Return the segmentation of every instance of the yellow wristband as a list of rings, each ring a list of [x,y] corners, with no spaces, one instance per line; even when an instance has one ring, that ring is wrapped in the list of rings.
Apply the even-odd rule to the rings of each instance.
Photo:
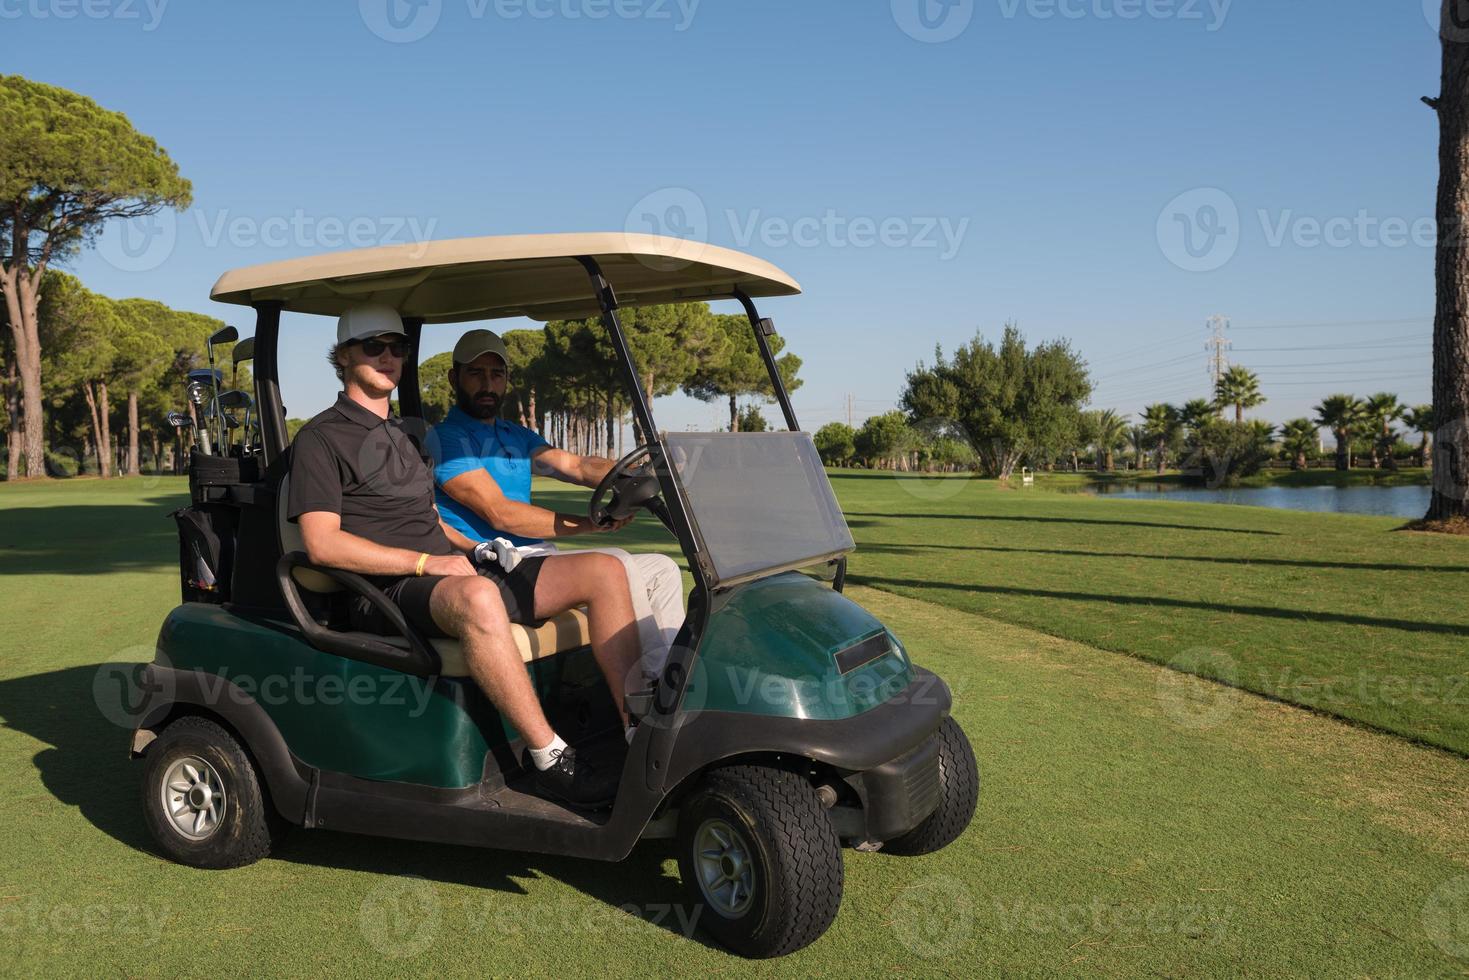
[[[419,558],[415,567],[415,576],[419,577],[423,576],[425,567],[430,557],[429,553],[422,553]]]

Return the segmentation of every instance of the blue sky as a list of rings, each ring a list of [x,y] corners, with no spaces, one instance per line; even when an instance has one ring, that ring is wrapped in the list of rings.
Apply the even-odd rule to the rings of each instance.
[[[640,217],[775,261],[804,284],[806,295],[764,304],[806,366],[795,408],[807,429],[843,417],[849,393],[858,418],[892,407],[914,363],[1014,320],[1033,342],[1067,336],[1094,366],[1097,405],[1136,414],[1148,402],[1206,396],[1205,319],[1229,315],[1234,360],[1260,372],[1269,401],[1258,413],[1275,421],[1299,415],[1331,391],[1395,391],[1412,404],[1429,400],[1436,121],[1418,97],[1438,93],[1438,44],[1420,0],[945,0],[528,0],[346,0],[223,4],[170,0],[0,0],[0,69],[77,90],[126,115],[166,148],[195,187],[195,204],[144,249],[115,229],[71,268],[105,294],[150,297],[250,326],[250,318],[206,298],[222,270],[360,244],[539,231],[647,230]],[[290,317],[282,382],[291,415],[310,416],[332,398],[335,384],[320,358],[333,326],[320,318]],[[676,396],[657,405],[662,427],[712,426],[721,411]],[[445,328],[427,336],[428,352],[449,348],[457,335]]]

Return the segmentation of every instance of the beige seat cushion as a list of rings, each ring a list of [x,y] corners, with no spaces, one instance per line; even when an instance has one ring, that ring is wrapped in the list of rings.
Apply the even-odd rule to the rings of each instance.
[[[576,608],[563,613],[545,622],[537,628],[511,623],[510,631],[523,660],[527,664],[565,652],[582,648],[590,643],[589,622],[584,608]],[[469,674],[460,642],[455,639],[432,639],[432,643],[441,658],[443,676],[457,677]]]

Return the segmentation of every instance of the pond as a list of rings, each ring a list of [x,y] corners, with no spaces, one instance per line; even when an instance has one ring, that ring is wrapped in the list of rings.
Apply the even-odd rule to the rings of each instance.
[[[1257,487],[1214,489],[1153,483],[1099,484],[1084,487],[1081,492],[1108,496],[1156,499],[1161,496],[1177,501],[1234,504],[1328,513],[1343,513],[1412,518],[1422,517],[1428,507],[1431,491],[1430,486],[1356,487]]]

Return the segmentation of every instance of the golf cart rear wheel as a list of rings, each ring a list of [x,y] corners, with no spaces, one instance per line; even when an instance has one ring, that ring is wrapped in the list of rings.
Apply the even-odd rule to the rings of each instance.
[[[979,777],[976,760],[968,740],[958,723],[950,716],[945,720],[935,736],[939,739],[939,764],[940,800],[934,811],[921,823],[907,834],[884,843],[883,852],[901,855],[920,855],[937,851],[957,839],[968,826],[975,811],[979,789]]]
[[[713,771],[680,809],[678,832],[678,857],[685,893],[700,913],[698,921],[707,933],[734,953],[751,958],[782,956],[809,945],[823,934],[834,920],[842,897],[843,867],[839,840],[813,788],[795,773],[757,766],[736,766]]]
[[[147,749],[143,795],[147,826],[163,854],[174,861],[197,867],[218,869],[244,866],[265,857],[286,826],[275,812],[260,783],[255,767],[236,739],[216,723],[202,717],[186,716],[171,723]]]

